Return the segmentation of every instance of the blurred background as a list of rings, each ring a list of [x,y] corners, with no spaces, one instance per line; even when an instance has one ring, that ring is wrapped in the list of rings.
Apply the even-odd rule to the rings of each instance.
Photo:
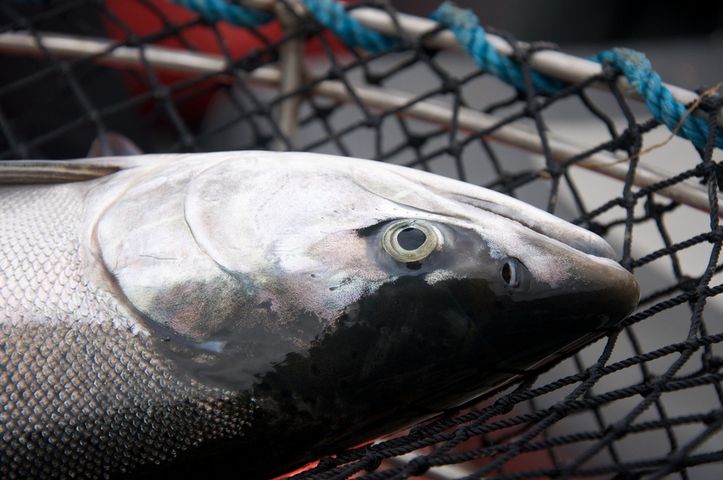
[[[694,0],[686,2],[641,0],[636,1],[624,0],[594,0],[582,2],[571,0],[550,0],[543,2],[532,0],[510,0],[502,2],[491,0],[456,0],[455,5],[473,10],[479,15],[484,24],[513,33],[519,38],[531,40],[538,39],[567,44],[571,43],[627,40],[633,38],[656,39],[662,37],[707,36],[723,28],[723,3],[713,0]],[[441,3],[435,0],[391,0],[392,4],[401,11],[425,17]]]
[[[723,78],[723,2],[714,0],[671,1],[633,0],[595,0],[591,1],[559,0],[538,1],[534,0],[511,0],[502,2],[493,0],[456,0],[456,5],[476,11],[482,24],[511,34],[518,39],[528,41],[544,41],[558,43],[563,50],[584,55],[615,46],[624,46],[637,49],[645,52],[666,81],[694,89],[701,86],[715,84]],[[427,17],[441,2],[435,0],[391,0],[392,4],[401,11]]]

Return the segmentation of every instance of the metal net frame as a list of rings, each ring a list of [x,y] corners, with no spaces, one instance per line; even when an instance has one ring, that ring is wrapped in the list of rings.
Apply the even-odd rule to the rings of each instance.
[[[69,0],[53,2],[3,2],[0,6],[0,158],[78,158],[96,137],[103,151],[109,149],[110,132],[124,133],[149,153],[244,149],[304,150],[372,158],[443,173],[526,199],[532,194],[538,206],[602,235],[620,237],[621,264],[637,274],[656,264],[668,272],[662,281],[647,285],[650,274],[639,276],[643,293],[638,310],[600,340],[552,368],[528,374],[523,381],[479,403],[469,405],[382,440],[328,457],[292,478],[334,478],[393,479],[425,475],[431,478],[664,478],[715,478],[723,469],[723,373],[723,320],[715,303],[722,290],[720,253],[723,236],[719,222],[720,142],[721,100],[712,90],[699,94],[671,88],[686,110],[666,131],[665,120],[640,105],[621,66],[610,62],[594,63],[564,55],[546,43],[522,43],[505,34],[487,35],[490,46],[515,68],[514,74],[463,57],[463,71],[452,71],[448,50],[465,44],[442,24],[402,15],[387,2],[357,3],[323,17],[315,8],[329,8],[333,2],[251,1],[233,15],[222,12],[223,2],[180,2],[174,7],[152,0],[127,0],[147,24],[140,29],[113,1]],[[562,103],[573,104],[603,131],[602,141],[581,147],[547,121],[553,110]],[[675,171],[665,172],[643,161],[651,150],[664,151],[674,142],[688,142],[688,156]],[[679,335],[657,343],[646,340],[646,327],[673,317]],[[580,172],[607,178],[604,202],[577,185]],[[696,140],[671,139],[690,117],[706,124],[706,135]],[[698,231],[679,233],[672,218],[696,214],[705,220]],[[702,268],[688,268],[686,251],[704,248],[708,258]],[[480,85],[509,83],[496,98],[479,98]],[[681,408],[677,395],[705,397],[708,403]],[[410,70],[424,79],[408,91],[402,88]],[[664,131],[665,142],[651,144],[650,133]],[[644,229],[658,237],[654,245],[639,233]],[[645,442],[656,445],[652,452],[637,452]],[[213,107],[220,111],[210,120],[207,111]]]

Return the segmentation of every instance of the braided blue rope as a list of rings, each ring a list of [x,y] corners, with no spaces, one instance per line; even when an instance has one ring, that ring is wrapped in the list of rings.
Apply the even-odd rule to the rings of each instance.
[[[690,115],[681,122],[687,114],[688,107],[676,100],[671,93],[662,83],[660,75],[652,69],[651,63],[643,53],[625,48],[617,48],[601,52],[596,57],[596,61],[608,63],[623,74],[641,97],[654,118],[664,124],[672,131],[680,126],[678,135],[689,140],[699,148],[704,148],[709,132],[708,122],[703,119]],[[716,134],[715,145],[719,148],[723,148],[723,135],[719,126]]]
[[[176,4],[198,13],[201,17],[210,22],[214,22],[223,20],[235,25],[245,27],[253,27],[263,25],[274,19],[271,13],[241,6],[241,5],[229,3],[223,0],[171,0]]]
[[[304,0],[305,6],[318,22],[339,36],[347,46],[358,47],[374,52],[387,51],[399,45],[399,40],[394,37],[389,37],[367,28],[348,14],[343,6],[334,0]],[[265,24],[273,18],[270,13],[248,8],[222,0],[171,0],[175,3],[196,12],[208,21],[215,21],[224,20],[236,25],[249,27]]]
[[[305,6],[317,21],[333,32],[343,40],[346,45],[353,47],[360,47],[372,52],[380,52],[389,50],[398,46],[400,42],[397,38],[384,35],[366,27],[357,20],[350,16],[344,7],[334,0],[304,0]]]
[[[487,41],[485,29],[479,24],[479,18],[470,10],[460,9],[447,1],[431,14],[431,18],[452,31],[461,45],[482,70],[493,74],[497,77],[521,90],[525,90],[525,83],[521,67],[509,58],[501,54]],[[532,83],[536,90],[547,93],[553,93],[563,88],[564,84],[558,80],[547,77],[537,72],[531,72]]]
[[[654,118],[673,131],[680,125],[677,135],[689,140],[699,148],[704,148],[708,134],[708,123],[703,119],[687,114],[687,107],[675,99],[667,88],[663,86],[660,76],[653,70],[651,64],[644,54],[630,49],[618,48],[602,52],[593,58],[597,61],[609,63],[624,75],[642,98]],[[446,1],[431,16],[453,32],[460,43],[481,68],[520,89],[524,89],[522,74],[519,66],[498,52],[485,40],[485,31],[479,24],[478,18],[471,10],[463,10]],[[553,93],[564,87],[563,83],[533,71],[532,78],[534,87],[539,91]],[[723,132],[717,127],[715,143],[718,148],[723,148]]]
[[[602,52],[593,58],[597,61],[610,63],[625,76],[641,97],[655,119],[664,124],[673,132],[680,125],[676,134],[689,140],[699,148],[704,148],[708,134],[708,123],[703,119],[687,114],[687,107],[676,100],[662,82],[643,53],[628,49],[618,48]],[[521,90],[526,88],[522,69],[516,62],[498,52],[486,39],[486,33],[473,11],[459,8],[446,1],[430,17],[453,32],[459,42],[480,68]],[[381,34],[364,26],[350,15],[343,6],[335,0],[303,0],[306,7],[316,20],[337,35],[349,46],[360,47],[373,52],[381,52],[396,48],[400,43],[399,39]],[[220,0],[172,0],[197,12],[209,21],[224,20],[243,26],[253,26],[268,22],[271,18],[270,14],[246,8]],[[554,93],[565,87],[565,83],[537,72],[531,72],[532,84],[536,90],[545,93]],[[723,132],[719,126],[716,130],[715,146],[723,149]]]

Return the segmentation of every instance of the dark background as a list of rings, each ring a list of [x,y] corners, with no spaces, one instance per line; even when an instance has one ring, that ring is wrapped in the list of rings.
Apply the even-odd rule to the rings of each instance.
[[[644,52],[663,81],[692,90],[704,90],[723,81],[723,0],[661,1],[611,0],[607,1],[551,0],[457,0],[455,5],[475,10],[483,27],[507,33],[520,40],[552,42],[568,53],[584,57],[615,47],[628,47]],[[389,0],[399,11],[426,17],[440,5],[443,0]]]
[[[491,25],[511,33],[521,39],[530,40],[544,40],[562,43],[608,41],[635,38],[644,39],[696,35],[723,34],[723,1],[678,1],[674,2],[622,0],[599,1],[559,0],[457,0],[456,4],[461,7],[474,9],[479,16],[483,25]],[[391,0],[392,4],[401,11],[426,16],[440,4],[440,0]]]

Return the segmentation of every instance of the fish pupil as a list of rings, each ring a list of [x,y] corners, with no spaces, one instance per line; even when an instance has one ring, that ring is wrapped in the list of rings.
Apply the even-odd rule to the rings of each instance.
[[[400,247],[408,251],[412,251],[421,247],[427,239],[426,234],[420,229],[412,227],[408,227],[399,232],[397,237],[397,241]]]

